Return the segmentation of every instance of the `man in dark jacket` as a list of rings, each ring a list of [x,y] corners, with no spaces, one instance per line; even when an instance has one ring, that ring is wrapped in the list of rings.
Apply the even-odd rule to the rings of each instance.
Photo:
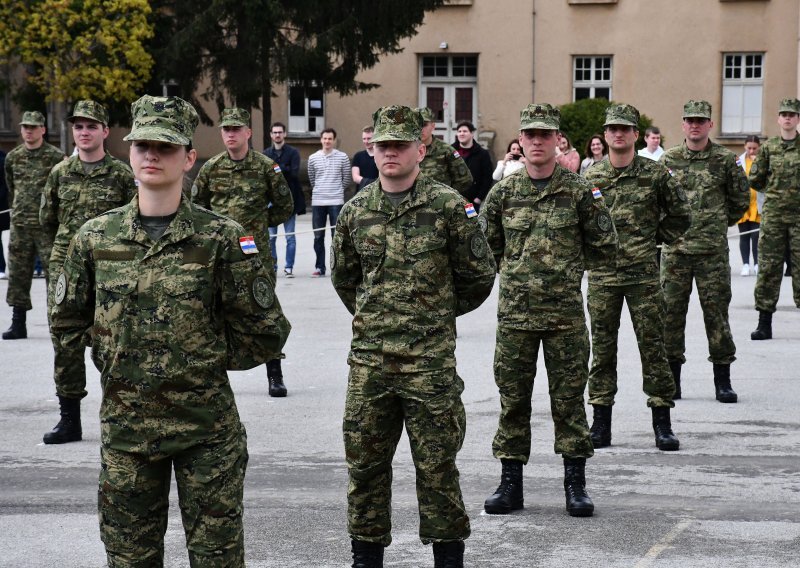
[[[473,181],[472,185],[465,194],[465,198],[475,205],[476,210],[480,210],[480,205],[487,195],[492,183],[493,164],[489,154],[474,138],[475,127],[470,121],[463,121],[458,124],[456,133],[457,139],[453,146],[465,161],[472,175]]]

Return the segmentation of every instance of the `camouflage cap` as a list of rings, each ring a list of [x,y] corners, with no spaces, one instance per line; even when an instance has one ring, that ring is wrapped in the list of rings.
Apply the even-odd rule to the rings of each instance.
[[[778,113],[784,112],[788,112],[793,113],[800,114],[800,100],[793,98],[789,98],[781,100]]]
[[[434,114],[433,110],[428,107],[422,107],[416,109],[420,114],[424,123],[431,122],[436,122],[435,114]]]
[[[20,120],[19,125],[36,126],[45,126],[46,124],[44,115],[38,111],[27,111],[23,113],[21,121]]]
[[[622,103],[620,104],[613,104],[606,109],[606,118],[603,126],[618,125],[631,126],[638,129],[638,125],[640,114],[638,110],[631,105]]]
[[[404,106],[395,105],[381,108],[373,113],[374,129],[373,143],[389,141],[419,141],[421,137],[421,131],[423,123],[423,118],[419,110]]]
[[[99,122],[105,125],[108,125],[108,113],[105,107],[101,104],[92,100],[82,100],[77,102],[76,102],[71,116],[69,116],[67,120],[71,122],[78,118],[85,118]]]
[[[536,129],[559,130],[560,126],[560,111],[552,105],[545,103],[540,104],[530,104],[520,112],[520,130]]]
[[[143,140],[160,141],[186,146],[190,144],[192,136],[199,121],[199,117],[193,106],[179,97],[157,97],[145,95],[132,104],[133,125],[130,133],[123,139],[127,141]]]
[[[247,110],[239,108],[225,108],[222,113],[219,125],[220,127],[231,126],[241,126],[248,127],[250,122],[250,114]]]
[[[693,100],[690,100],[684,105],[682,118],[702,118],[711,119],[712,107],[708,101],[702,100],[697,101]]]

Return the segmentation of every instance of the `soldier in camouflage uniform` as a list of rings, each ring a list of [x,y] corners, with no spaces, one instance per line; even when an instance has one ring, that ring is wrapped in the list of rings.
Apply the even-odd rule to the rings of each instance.
[[[422,118],[416,110],[398,105],[379,109],[374,115],[375,157],[380,179],[363,188],[343,209],[337,223],[332,252],[332,283],[347,309],[354,315],[349,377],[343,429],[349,477],[348,504],[348,530],[352,539],[354,566],[369,568],[382,566],[383,548],[391,543],[391,499],[392,459],[404,425],[409,437],[416,473],[422,543],[432,543],[436,565],[463,567],[464,540],[470,535],[469,520],[463,503],[455,460],[464,440],[465,414],[460,396],[464,385],[456,373],[454,325],[456,316],[472,311],[483,303],[493,287],[495,266],[472,206],[450,188],[418,173],[427,148],[420,142]]]
[[[63,345],[77,350],[90,337],[93,360],[100,371],[103,390],[101,406],[101,468],[99,488],[99,521],[109,567],[162,566],[171,472],[174,468],[191,566],[244,567],[243,484],[248,459],[245,430],[240,421],[226,369],[249,369],[279,355],[290,329],[275,295],[268,248],[264,263],[251,237],[238,223],[192,204],[181,192],[182,178],[197,159],[190,140],[199,119],[194,109],[182,99],[144,96],[133,104],[130,160],[140,185],[133,202],[88,221],[74,236],[63,266],[52,273],[55,280],[51,326]]]
[[[423,117],[423,123],[421,139],[426,148],[425,158],[420,164],[421,173],[456,190],[463,196],[472,188],[473,178],[467,164],[456,150],[452,146],[433,136],[433,131],[435,127],[435,117],[433,111],[429,108],[425,107],[417,109]]]
[[[23,143],[7,154],[5,162],[5,175],[9,193],[9,202],[12,208],[9,248],[9,284],[7,292],[7,304],[13,308],[12,323],[10,328],[1,335],[4,340],[27,338],[26,312],[32,309],[30,292],[36,254],[44,261],[46,278],[50,248],[39,224],[39,208],[46,179],[51,169],[65,157],[60,150],[44,141],[46,130],[44,115],[37,111],[24,112],[20,125]]]
[[[84,223],[104,212],[128,203],[137,191],[130,167],[105,152],[103,142],[108,135],[108,115],[106,109],[95,101],[86,100],[76,102],[72,116],[67,119],[72,123],[73,135],[78,154],[59,164],[49,173],[41,200],[39,219],[48,242],[53,245],[49,261],[51,275],[59,272],[64,261],[71,238]],[[81,440],[82,434],[80,423],[80,400],[86,396],[86,378],[83,345],[72,344],[67,347],[51,329],[51,336],[55,351],[54,376],[60,408],[61,419],[53,430],[43,435],[44,444],[57,444]],[[50,279],[48,297],[52,306],[54,280]]]
[[[594,419],[590,432],[595,449],[611,445],[612,408],[617,390],[617,341],[623,302],[627,303],[637,340],[641,360],[644,392],[648,395],[647,404],[651,409],[657,447],[661,450],[679,450],[679,442],[671,430],[670,412],[675,388],[664,345],[664,302],[656,259],[657,242],[672,243],[691,226],[691,211],[685,193],[663,165],[636,154],[635,145],[638,135],[639,111],[629,104],[614,104],[607,108],[603,134],[609,147],[609,159],[598,163],[586,172],[586,179],[602,192],[618,233],[619,244],[615,264],[589,271],[588,308],[591,319],[592,363],[589,375],[589,403],[593,405]]]
[[[713,127],[710,102],[689,100],[683,107],[684,143],[666,151],[659,161],[667,166],[686,193],[692,209],[692,225],[686,233],[673,243],[663,247],[661,266],[661,280],[666,302],[665,339],[667,355],[678,393],[680,390],[681,367],[685,360],[685,336],[686,318],[693,280],[696,284],[708,339],[717,401],[734,404],[739,398],[731,387],[730,365],[735,359],[735,347],[728,319],[728,310],[732,295],[727,227],[735,225],[749,206],[749,185],[735,155],[724,147],[711,141],[708,134]]]
[[[249,141],[252,135],[249,112],[239,108],[225,108],[222,113],[220,124],[221,134],[226,150],[207,161],[200,170],[192,188],[193,202],[237,221],[252,235],[259,250],[269,251],[269,227],[275,227],[287,220],[293,214],[294,208],[292,195],[279,166],[268,157],[249,148]],[[270,397],[285,397],[288,393],[283,381],[280,357],[269,361],[266,365]]]
[[[481,221],[500,273],[497,338],[494,365],[495,381],[499,389],[501,406],[498,429],[492,445],[494,456],[502,461],[501,482],[495,493],[485,500],[484,508],[488,513],[505,514],[523,507],[523,465],[529,460],[531,441],[531,400],[540,343],[543,346],[555,432],[555,453],[563,455],[566,508],[571,516],[592,516],[594,507],[585,489],[585,460],[594,454],[583,402],[588,376],[589,341],[584,313],[581,283],[583,271],[612,263],[616,254],[617,240],[612,220],[601,195],[585,179],[556,164],[557,133],[560,125],[560,111],[549,104],[532,104],[522,110],[519,140],[526,159],[526,167],[503,179],[490,190],[481,212]]]
[[[766,198],[763,208],[760,230],[759,267],[755,289],[755,306],[759,313],[758,328],[750,334],[752,340],[772,339],[772,315],[776,310],[781,285],[783,258],[788,247],[792,256],[792,285],[795,306],[800,307],[800,195],[800,139],[797,128],[800,118],[800,101],[796,99],[785,99],[780,102],[778,121],[781,132],[780,136],[771,138],[762,145],[751,167],[749,181],[752,188],[765,193]]]

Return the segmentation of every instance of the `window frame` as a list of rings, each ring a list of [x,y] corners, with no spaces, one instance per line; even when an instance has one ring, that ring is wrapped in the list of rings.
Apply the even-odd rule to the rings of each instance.
[[[572,102],[584,99],[605,98],[612,101],[613,93],[614,63],[612,54],[582,54],[580,55],[573,55],[572,60],[571,74],[572,84]],[[579,60],[590,60],[591,64],[588,68],[585,67],[580,70],[589,72],[590,76],[589,80],[577,79],[578,67]],[[598,71],[602,72],[607,69],[608,73],[608,79],[597,79],[595,76]],[[577,98],[577,92],[580,89],[589,89],[589,96]],[[596,91],[599,89],[608,89],[607,97],[598,97]],[[608,59],[608,66],[600,67],[597,65],[598,61]]]

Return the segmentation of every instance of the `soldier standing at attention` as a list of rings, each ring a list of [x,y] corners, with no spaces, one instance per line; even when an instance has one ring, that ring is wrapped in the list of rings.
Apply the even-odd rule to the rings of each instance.
[[[73,136],[78,154],[58,164],[49,174],[41,200],[39,215],[40,224],[52,249],[49,261],[51,274],[57,274],[63,264],[71,238],[85,222],[109,210],[128,203],[137,191],[134,176],[128,166],[105,152],[104,141],[109,134],[107,109],[95,101],[85,100],[76,102],[72,115],[68,119],[72,124]],[[54,376],[60,408],[60,420],[52,431],[45,434],[43,440],[45,444],[58,444],[81,440],[80,400],[87,395],[84,353],[84,345],[79,343],[66,344],[51,330],[51,338],[55,349]],[[54,291],[52,278],[48,286],[48,299],[51,306]]]
[[[434,112],[429,108],[425,107],[418,109],[423,119],[421,139],[426,148],[426,154],[420,165],[421,173],[456,190],[464,197],[471,188],[473,183],[473,177],[466,163],[452,146],[433,136],[435,125]]]
[[[800,118],[800,99],[783,99],[779,107],[778,124],[781,131],[780,136],[771,138],[763,144],[751,167],[749,179],[752,188],[765,193],[766,198],[763,208],[760,236],[759,267],[755,288],[755,306],[759,313],[758,328],[751,333],[751,340],[766,340],[772,338],[772,315],[776,310],[781,284],[784,254],[788,246],[792,256],[792,285],[795,306],[800,307],[800,201],[797,196],[800,189],[800,140],[797,129]]]
[[[651,409],[656,446],[662,451],[679,450],[679,440],[672,434],[670,416],[675,388],[664,345],[664,301],[656,256],[657,242],[672,243],[691,226],[691,210],[684,192],[664,166],[635,152],[635,143],[638,138],[639,111],[629,104],[616,104],[607,108],[603,134],[609,148],[609,159],[598,163],[586,172],[586,179],[602,192],[616,228],[619,242],[615,264],[589,271],[588,308],[591,319],[592,363],[589,375],[589,403],[593,405],[594,419],[590,432],[594,449],[611,445],[612,408],[617,390],[617,363],[618,333],[623,302],[627,303],[637,340],[642,366],[644,392],[648,395],[647,404]]]
[[[294,205],[290,189],[278,165],[268,157],[249,148],[249,141],[252,135],[249,112],[239,108],[227,108],[222,111],[220,125],[222,138],[226,150],[207,161],[199,171],[192,189],[192,201],[206,208],[237,221],[254,237],[256,249],[270,252],[269,227],[276,227],[291,217],[294,211]],[[288,393],[282,378],[281,356],[266,362],[270,397],[285,397]]]
[[[494,456],[502,461],[501,482],[495,493],[485,500],[484,508],[487,513],[504,514],[524,507],[523,488],[523,465],[529,461],[531,442],[531,400],[539,348],[543,346],[555,432],[555,453],[563,455],[566,508],[571,516],[591,516],[595,507],[585,489],[585,460],[594,454],[583,402],[588,376],[589,341],[584,312],[581,285],[583,271],[612,263],[616,252],[617,240],[612,220],[600,192],[582,177],[556,164],[557,135],[560,124],[560,111],[549,104],[532,104],[522,110],[519,140],[526,160],[526,167],[503,179],[491,189],[481,212],[481,222],[500,274],[497,339],[494,363],[495,381],[499,389],[501,406],[498,429],[492,445]]]
[[[436,566],[463,567],[464,540],[470,535],[469,521],[463,502],[455,460],[465,434],[465,411],[460,397],[464,384],[455,372],[455,317],[476,309],[488,296],[494,283],[495,265],[471,204],[450,188],[420,174],[419,166],[427,148],[420,142],[422,118],[416,110],[402,106],[388,106],[374,113],[375,159],[380,178],[359,192],[345,205],[338,220],[332,251],[332,283],[347,309],[353,314],[353,337],[348,362],[350,366],[343,430],[349,478],[348,503],[348,531],[352,540],[353,568],[383,567],[383,550],[391,541],[391,502],[392,458],[405,425],[415,466],[420,519],[420,538],[424,544],[432,543]]]
[[[46,125],[44,115],[37,111],[24,112],[20,124],[23,143],[7,154],[5,162],[5,176],[9,194],[9,202],[12,208],[9,248],[9,283],[7,293],[7,303],[13,310],[11,327],[1,335],[4,340],[23,339],[27,337],[26,312],[33,309],[30,292],[36,254],[43,260],[47,278],[47,260],[50,255],[50,245],[39,225],[39,210],[42,194],[48,174],[53,167],[65,158],[63,153],[57,148],[45,142]]]
[[[171,474],[174,468],[191,566],[244,567],[243,519],[243,481],[248,458],[245,433],[225,369],[249,369],[279,355],[290,329],[275,296],[268,252],[263,263],[252,237],[236,222],[191,204],[182,193],[182,179],[197,159],[190,140],[199,119],[193,107],[181,99],[145,96],[133,103],[130,160],[140,186],[132,202],[89,221],[74,236],[64,266],[51,273],[56,277],[51,324],[64,345],[81,346],[90,335],[94,361],[101,374],[104,395],[101,404],[101,470],[99,482],[99,520],[109,566],[162,566]]]
[[[735,155],[724,147],[711,141],[708,136],[713,126],[710,102],[689,100],[683,107],[684,144],[666,150],[659,161],[667,166],[686,193],[692,209],[692,225],[677,241],[663,247],[661,265],[661,282],[665,293],[666,309],[665,341],[668,360],[674,377],[676,391],[680,393],[681,366],[685,361],[685,336],[686,318],[693,280],[696,284],[703,315],[713,370],[716,398],[721,403],[735,403],[739,398],[731,387],[730,365],[735,359],[735,347],[728,319],[728,310],[732,295],[727,227],[735,225],[749,206],[749,185]]]

